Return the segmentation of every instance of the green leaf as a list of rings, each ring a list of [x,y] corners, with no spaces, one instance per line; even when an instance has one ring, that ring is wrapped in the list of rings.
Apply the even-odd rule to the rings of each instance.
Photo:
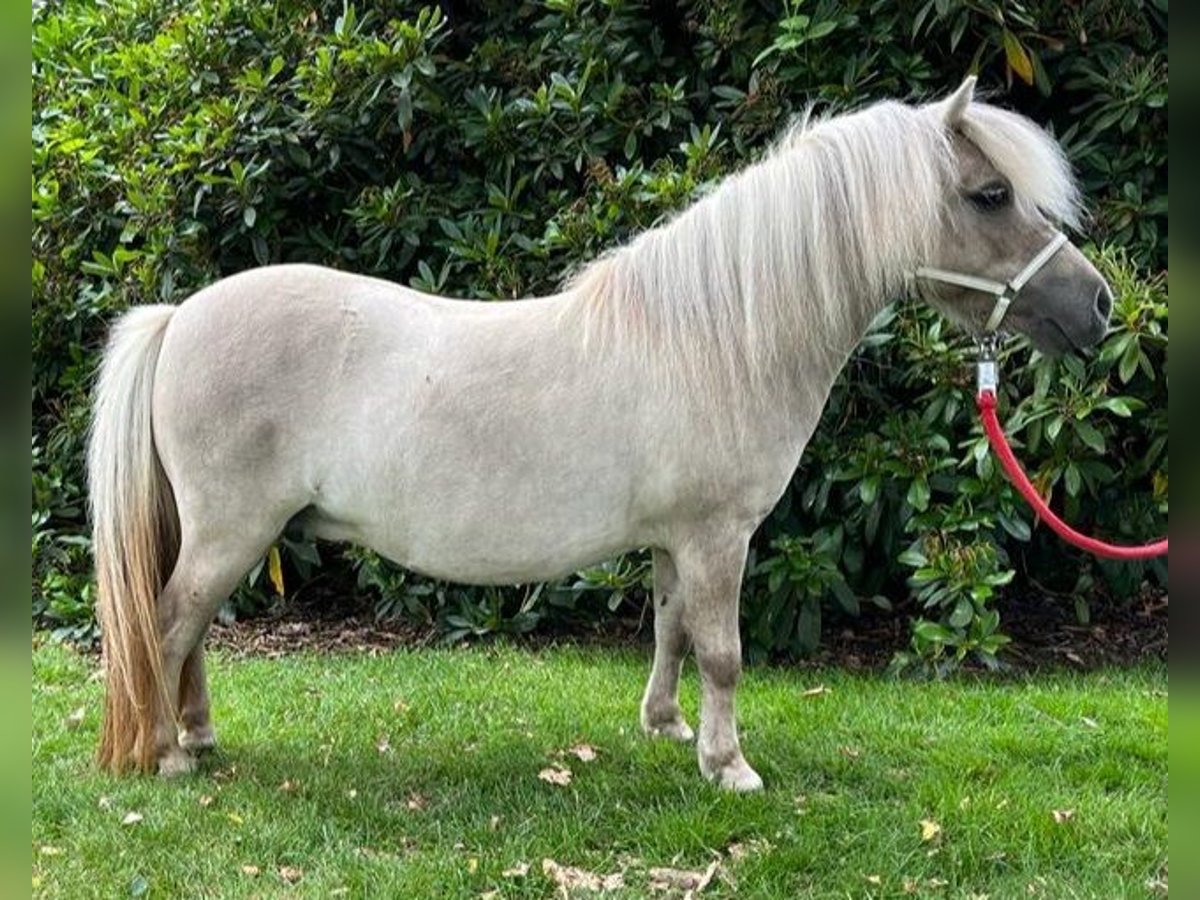
[[[1045,430],[1047,439],[1053,442],[1057,439],[1065,422],[1064,416],[1056,414],[1048,420],[1045,426]]]
[[[1082,420],[1076,422],[1074,428],[1077,435],[1088,447],[1102,454],[1106,452],[1106,442],[1103,436],[1091,423]]]
[[[835,31],[837,27],[837,22],[830,20],[825,20],[814,25],[808,30],[807,37],[810,40],[816,40],[826,36]]]
[[[1127,418],[1132,416],[1132,412],[1135,407],[1139,408],[1143,405],[1140,401],[1133,398],[1117,397],[1109,397],[1100,403],[1101,408],[1108,410],[1121,417]]]
[[[948,619],[949,624],[953,627],[958,628],[965,628],[971,621],[974,617],[975,612],[973,604],[968,600],[964,598],[959,600],[956,604]]]
[[[1064,480],[1067,492],[1072,497],[1078,496],[1082,485],[1081,475],[1080,471],[1073,462],[1069,462],[1066,467],[1064,473]]]
[[[847,614],[854,616],[860,615],[860,604],[858,598],[845,582],[839,581],[833,585],[833,592],[841,607]]]
[[[874,503],[877,496],[881,481],[879,475],[871,475],[863,479],[859,485],[859,494],[861,502],[865,505],[869,506]]]
[[[927,510],[930,499],[930,488],[926,479],[922,476],[915,479],[911,484],[907,494],[907,500],[910,505],[919,512],[923,512]]]
[[[1118,376],[1122,383],[1128,383],[1132,378],[1137,368],[1141,351],[1138,340],[1131,340],[1126,347],[1121,357],[1118,367]]]
[[[1031,529],[1029,524],[1023,519],[1004,513],[997,513],[997,520],[1005,531],[1021,542],[1028,542],[1031,538]]]
[[[938,623],[927,620],[919,620],[913,627],[914,634],[923,640],[933,643],[949,643],[955,636],[950,630]]]

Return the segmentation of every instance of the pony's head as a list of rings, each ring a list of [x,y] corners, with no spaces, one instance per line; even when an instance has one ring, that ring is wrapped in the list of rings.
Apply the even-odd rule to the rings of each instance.
[[[1112,304],[1111,290],[1097,270],[1059,231],[1059,225],[1077,225],[1080,201],[1069,167],[1057,142],[1023,117],[973,100],[975,78],[969,77],[951,97],[923,108],[923,113],[938,118],[949,139],[953,160],[952,173],[931,258],[916,272],[921,295],[977,336],[1003,329],[1023,333],[1043,352],[1058,353],[1092,346],[1105,335]]]

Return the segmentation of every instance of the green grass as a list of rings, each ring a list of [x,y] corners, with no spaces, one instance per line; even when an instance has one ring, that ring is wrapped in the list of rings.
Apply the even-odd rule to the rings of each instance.
[[[549,897],[557,888],[542,870],[543,858],[602,874],[624,872],[623,896],[649,896],[648,870],[659,865],[700,871],[717,860],[718,872],[701,897],[1135,897],[1152,895],[1167,854],[1167,672],[1165,666],[1019,679],[916,683],[842,673],[758,668],[748,671],[739,695],[744,750],[768,785],[758,796],[731,796],[700,780],[691,746],[648,741],[637,727],[638,701],[648,665],[646,653],[570,648],[534,652],[510,647],[268,659],[212,658],[209,666],[220,749],[195,776],[176,781],[100,775],[92,761],[101,690],[91,662],[59,646],[35,645],[33,653],[33,793],[32,864],[35,896],[342,896],[421,897]],[[558,760],[573,771],[565,788],[539,781],[538,771]],[[555,754],[582,741],[598,749],[593,763]],[[695,724],[696,675],[685,672],[684,705]],[[524,878],[501,874],[522,862],[531,864]],[[940,825],[940,833],[923,840],[922,820]],[[71,712],[83,707],[83,721],[72,727]],[[802,691],[820,685],[829,690],[807,698]],[[1056,823],[1054,810],[1074,812]]]

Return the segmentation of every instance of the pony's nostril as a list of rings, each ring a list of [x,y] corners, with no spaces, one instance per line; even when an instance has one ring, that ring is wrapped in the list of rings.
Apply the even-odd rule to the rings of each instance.
[[[1099,288],[1096,295],[1095,306],[1096,311],[1099,317],[1106,323],[1109,319],[1113,303],[1112,293],[1107,285],[1103,284]]]

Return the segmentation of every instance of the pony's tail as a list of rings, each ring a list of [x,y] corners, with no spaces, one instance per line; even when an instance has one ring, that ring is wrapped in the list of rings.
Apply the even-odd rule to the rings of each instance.
[[[173,493],[161,466],[152,435],[151,404],[156,367],[166,327],[176,308],[157,305],[135,308],[123,316],[113,330],[101,365],[95,394],[87,461],[100,627],[107,686],[98,756],[100,766],[116,773],[128,769],[151,770],[155,762],[155,726],[160,708],[174,711],[174,689],[164,681],[156,600],[175,562],[179,546],[178,516]]]

